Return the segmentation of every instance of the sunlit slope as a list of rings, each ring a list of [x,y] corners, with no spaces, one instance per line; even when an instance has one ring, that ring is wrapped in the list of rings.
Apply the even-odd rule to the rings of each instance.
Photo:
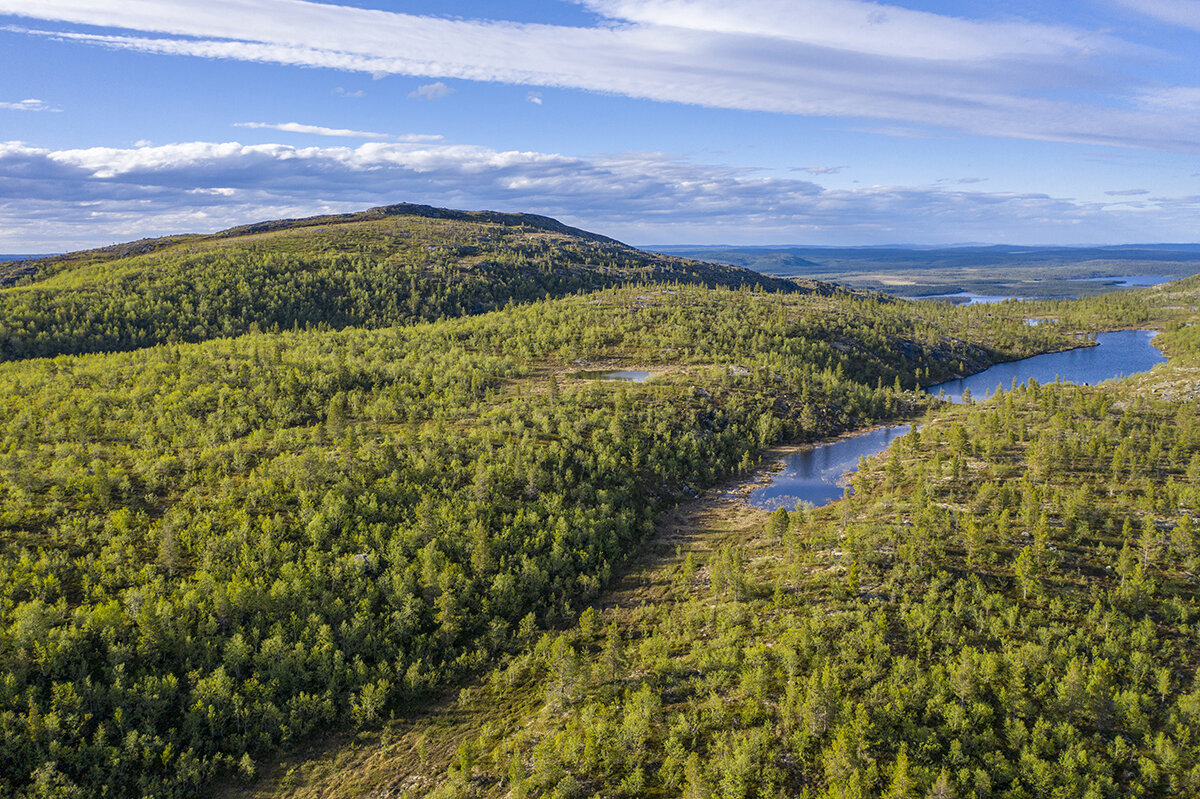
[[[1200,601],[1200,337],[1197,278],[1160,288],[1060,309],[1108,325],[1135,317],[1167,331],[1155,341],[1172,359],[1143,375],[1098,386],[1030,385],[977,404],[938,409],[855,477],[853,496],[815,511],[767,514],[720,493],[693,504],[660,529],[666,545],[573,625],[552,630],[427,717],[399,718],[379,730],[273,769],[244,795],[310,797],[406,794],[411,797],[613,796],[618,797],[1192,797],[1200,793]]]
[[[411,796],[747,796],[876,797],[965,796],[1192,797],[1200,790],[1200,705],[1197,573],[1200,569],[1200,417],[1195,403],[1146,399],[1139,381],[1095,387],[1053,385],[1023,389],[933,419],[857,477],[854,497],[810,514],[747,512],[755,522],[731,533],[717,525],[692,538],[719,537],[713,546],[691,549],[653,575],[654,601],[610,603],[561,634],[554,630],[446,711],[462,724],[435,767],[408,755],[421,734],[446,734],[431,724],[398,728],[366,774],[325,766],[303,795],[342,796],[356,780],[384,794],[403,785]]]
[[[262,329],[364,326],[375,327],[477,313],[518,302],[635,282],[677,282],[801,291],[796,282],[762,276],[749,270],[642,252],[612,240],[536,215],[453,211],[413,205],[396,205],[345,215],[265,222],[209,235],[178,236],[143,241],[12,265],[7,273],[9,286],[0,290],[0,359],[102,351],[127,350],[169,341],[197,341]],[[808,282],[806,289],[832,291],[832,286]]]
[[[127,352],[0,364],[0,795],[89,794],[104,785],[111,796],[186,795],[201,792],[215,775],[251,775],[262,760],[319,732],[368,725],[530,641],[537,629],[569,619],[688,490],[750,466],[760,450],[781,440],[803,440],[910,413],[931,400],[911,389],[916,371],[943,379],[967,357],[983,362],[1062,347],[1072,340],[1052,326],[1027,327],[1018,314],[857,298],[679,286],[622,288],[540,302],[477,316],[386,329],[265,333]],[[640,386],[596,381],[589,372],[618,367],[648,368],[657,377]]]

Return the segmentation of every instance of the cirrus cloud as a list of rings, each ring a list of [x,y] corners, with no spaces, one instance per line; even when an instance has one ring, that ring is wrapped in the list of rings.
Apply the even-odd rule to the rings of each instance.
[[[308,135],[343,138],[353,138],[410,142],[432,142],[439,141],[444,137],[436,134],[406,134],[398,136],[390,134],[331,127],[291,122],[283,123],[239,122],[233,126],[251,129],[263,129]]]
[[[815,176],[838,174],[848,167],[842,165],[840,166],[823,166],[799,167],[793,168],[793,171],[803,172]]]
[[[233,126],[254,129],[269,129],[286,132],[334,137],[385,140],[391,138],[388,134],[337,128],[291,122],[284,123],[240,122]]]
[[[907,122],[972,134],[1193,151],[1200,109],[1144,102],[1150,89],[1123,71],[1130,55],[1144,52],[1110,35],[1019,20],[979,21],[854,0],[581,0],[605,19],[591,27],[443,18],[296,0],[137,0],[100,4],[90,0],[0,0],[0,14],[125,31],[120,33],[8,27],[26,34],[137,52],[318,67],[380,75],[393,74],[588,90],[656,101],[791,114],[874,119],[898,124],[877,129],[903,131]],[[417,97],[434,98],[448,88],[439,80],[415,91]]]
[[[1163,22],[1200,31],[1200,0],[1117,0],[1118,3],[1140,13],[1153,17]]]

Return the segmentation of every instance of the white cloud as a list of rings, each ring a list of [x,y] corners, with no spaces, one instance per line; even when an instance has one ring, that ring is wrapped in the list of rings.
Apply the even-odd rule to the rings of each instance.
[[[526,101],[533,104],[542,105],[543,103],[543,95],[539,92],[532,92],[532,91],[526,94]]]
[[[420,86],[415,90],[409,93],[409,98],[429,100],[436,100],[451,94],[454,89],[439,81],[434,83]]]
[[[440,142],[444,137],[439,134],[408,134],[396,135],[365,131],[327,127],[294,122],[282,123],[242,122],[232,124],[236,127],[255,129],[265,129],[302,134],[346,138],[354,138],[411,143]]]
[[[1036,242],[1183,240],[1193,238],[1200,197],[1144,197],[1137,206],[1081,202],[1039,194],[971,191],[941,187],[877,186],[829,190],[806,180],[757,176],[753,171],[686,162],[651,152],[591,158],[455,144],[369,141],[356,146],[299,147],[275,143],[193,142],[132,148],[46,149],[15,142],[0,145],[0,251],[56,251],[152,235],[217,229],[254,220],[358,209],[403,201],[462,208],[488,208],[549,214],[566,222],[629,241],[728,243],[794,242],[857,243],[987,241]]]
[[[822,175],[827,175],[836,174],[847,168],[846,166],[815,166],[813,167],[798,167],[793,170],[817,176]]]
[[[388,134],[335,128],[291,122],[283,123],[242,122],[233,124],[237,127],[256,129],[269,129],[294,133],[334,137],[385,140],[391,138]]]
[[[0,101],[0,109],[8,110],[29,111],[46,111],[57,112],[61,110],[51,106],[41,100],[32,98],[14,102]]]
[[[1141,189],[1126,189],[1124,190],[1113,190],[1105,191],[1104,193],[1109,196],[1137,196],[1150,194],[1149,190]]]
[[[349,98],[360,98],[364,96],[365,92],[361,89],[357,90],[349,90],[343,87],[338,87],[333,90],[333,94]]]
[[[630,0],[581,0],[582,4],[607,17],[655,26],[784,39],[836,50],[889,57],[944,61],[982,61],[998,58],[1053,56],[1083,53],[1098,47],[1111,47],[1113,43],[1107,37],[1067,28],[1020,22],[975,21],[857,0]]]
[[[1173,86],[1143,90],[1138,94],[1137,99],[1141,105],[1160,111],[1171,111],[1189,113],[1195,113],[1200,112],[1200,87]]]
[[[780,113],[877,119],[896,124],[874,127],[891,135],[912,134],[906,123],[976,134],[1168,149],[1195,149],[1200,110],[1139,103],[1140,81],[1119,76],[1134,48],[1110,36],[1020,21],[977,21],[852,0],[584,0],[589,7],[610,17],[602,26],[582,27],[439,18],[294,0],[137,0],[103,4],[88,0],[0,0],[0,13],[139,32],[127,34],[48,30],[25,33],[142,52],[301,65],[380,75],[395,74],[589,90],[651,100]],[[1101,96],[1098,102],[1061,100],[1079,89]]]
[[[1196,30],[1200,30],[1200,0],[1116,0],[1123,6],[1171,24]]]

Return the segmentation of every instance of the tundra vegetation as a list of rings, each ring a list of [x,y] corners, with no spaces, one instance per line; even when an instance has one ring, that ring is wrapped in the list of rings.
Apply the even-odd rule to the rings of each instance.
[[[193,342],[260,331],[360,326],[374,328],[481,312],[520,302],[641,281],[676,281],[714,286],[757,286],[782,291],[813,290],[818,285],[771,278],[749,270],[646,253],[543,217],[519,214],[472,213],[401,204],[349,215],[261,223],[208,235],[167,237],[44,259],[0,265],[0,319],[0,360],[135,349],[167,342]]]
[[[1196,621],[1190,586],[1200,445],[1184,377],[1158,388],[1040,386],[930,418],[927,429],[865,473],[856,497],[824,511],[776,516],[697,558],[681,553],[661,602],[598,612],[612,579],[673,508],[707,485],[753,469],[766,448],[923,413],[936,403],[916,386],[1076,342],[1065,323],[1027,326],[1023,309],[914,304],[812,284],[731,288],[682,277],[516,304],[524,295],[507,292],[499,310],[424,322],[370,314],[311,325],[280,288],[281,328],[217,338],[209,327],[188,344],[172,322],[142,340],[98,339],[97,348],[132,351],[15,359],[0,369],[0,792],[22,796],[193,796],[240,779],[265,790],[255,773],[328,730],[382,731],[441,691],[467,685],[492,708],[534,707],[528,735],[497,726],[455,741],[452,765],[422,749],[423,789],[454,795],[752,795],[936,791],[1019,796],[1082,786],[1100,796],[1185,791],[1196,782],[1192,737]],[[1132,305],[1097,302],[1072,312],[1095,329],[1144,313],[1168,319],[1175,373],[1199,346],[1183,307],[1194,286]],[[57,280],[62,286],[110,263],[84,259],[0,293],[4,302]],[[627,366],[655,373],[644,385],[596,381],[590,372]],[[79,310],[68,304],[49,315],[70,331]]]
[[[974,405],[938,412],[855,478],[855,494],[826,508],[769,514],[747,510],[742,530],[711,526],[702,541],[658,569],[653,600],[584,612],[574,627],[546,633],[462,702],[479,720],[440,773],[416,787],[435,796],[560,796],[1063,797],[1194,796],[1200,789],[1200,687],[1195,668],[1200,633],[1196,575],[1200,569],[1200,416],[1196,404],[1146,396],[1143,383],[1117,386],[1031,385]],[[1200,337],[1163,342],[1193,363]],[[523,718],[506,718],[494,708],[523,706]]]

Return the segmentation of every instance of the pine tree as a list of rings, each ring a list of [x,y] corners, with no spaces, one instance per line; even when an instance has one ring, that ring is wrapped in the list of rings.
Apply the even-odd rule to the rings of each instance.
[[[911,775],[909,761],[905,745],[902,743],[896,759],[893,765],[891,778],[887,788],[883,794],[881,799],[916,799],[916,790],[915,781]]]

